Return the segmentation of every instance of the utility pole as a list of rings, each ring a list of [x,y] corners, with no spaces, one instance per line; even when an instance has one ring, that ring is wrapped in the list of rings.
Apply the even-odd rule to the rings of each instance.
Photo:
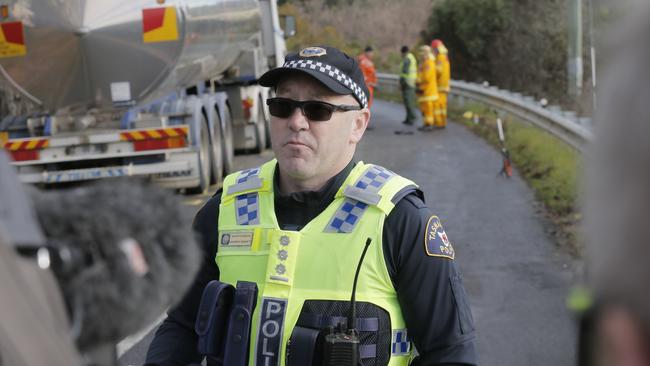
[[[568,59],[568,82],[569,80],[568,91],[569,95],[577,99],[582,93],[583,70],[582,49],[582,5],[581,0],[569,0],[569,17],[568,28],[569,32]]]
[[[596,90],[596,52],[594,32],[593,2],[593,0],[588,0],[589,18],[589,28],[590,58],[592,86],[592,114],[596,108],[597,97]]]

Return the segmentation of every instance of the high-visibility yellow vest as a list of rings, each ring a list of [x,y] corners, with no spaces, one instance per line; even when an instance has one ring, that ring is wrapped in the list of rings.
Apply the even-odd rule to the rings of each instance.
[[[356,297],[358,302],[368,302],[383,308],[390,316],[392,338],[389,351],[390,359],[388,365],[408,365],[411,358],[411,350],[402,313],[385,262],[382,241],[384,220],[395,206],[391,199],[399,192],[409,186],[416,187],[414,183],[382,167],[360,162],[353,169],[336,194],[332,203],[318,216],[299,231],[281,230],[275,217],[273,179],[277,163],[274,159],[258,168],[238,172],[225,177],[218,221],[219,245],[216,261],[220,270],[221,281],[235,285],[238,280],[255,282],[259,290],[258,302],[253,315],[250,350],[249,365],[285,365],[287,344],[306,300],[349,301],[355,272],[367,238],[372,240],[359,274]]]
[[[415,83],[417,78],[417,61],[414,55],[410,52],[408,52],[402,62],[400,66],[400,77],[404,79],[409,86],[415,87]],[[404,70],[404,64],[407,59],[409,62],[408,68],[406,72]]]

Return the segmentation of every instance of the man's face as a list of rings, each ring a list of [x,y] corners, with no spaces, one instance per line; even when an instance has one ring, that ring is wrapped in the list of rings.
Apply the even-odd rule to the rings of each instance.
[[[303,182],[308,184],[312,182],[319,183],[327,180],[343,169],[352,158],[357,142],[361,139],[369,118],[369,111],[365,109],[360,111],[334,112],[330,120],[326,121],[309,121],[297,107],[289,118],[271,117],[271,135],[272,147],[283,175],[298,182]],[[314,78],[298,73],[293,73],[277,84],[276,92],[278,97],[288,98],[298,101],[305,101],[309,100],[322,101],[337,105],[348,105],[357,106],[358,102],[350,95],[337,95],[332,92]]]

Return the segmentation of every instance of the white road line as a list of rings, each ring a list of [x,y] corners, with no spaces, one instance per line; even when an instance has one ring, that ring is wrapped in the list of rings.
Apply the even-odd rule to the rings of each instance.
[[[166,315],[166,312],[163,312],[154,322],[139,332],[133,335],[127,337],[122,340],[117,344],[117,348],[118,358],[122,356],[145,337],[152,329],[162,322]]]

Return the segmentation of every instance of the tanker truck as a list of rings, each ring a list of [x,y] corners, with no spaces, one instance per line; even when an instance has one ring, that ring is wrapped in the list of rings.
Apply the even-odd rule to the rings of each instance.
[[[123,176],[146,176],[163,186],[201,193],[232,169],[234,151],[260,152],[267,147],[269,115],[265,102],[270,91],[257,85],[258,76],[282,63],[286,49],[275,0],[10,0],[0,2],[0,114],[0,144],[8,151],[22,182],[46,185]]]

